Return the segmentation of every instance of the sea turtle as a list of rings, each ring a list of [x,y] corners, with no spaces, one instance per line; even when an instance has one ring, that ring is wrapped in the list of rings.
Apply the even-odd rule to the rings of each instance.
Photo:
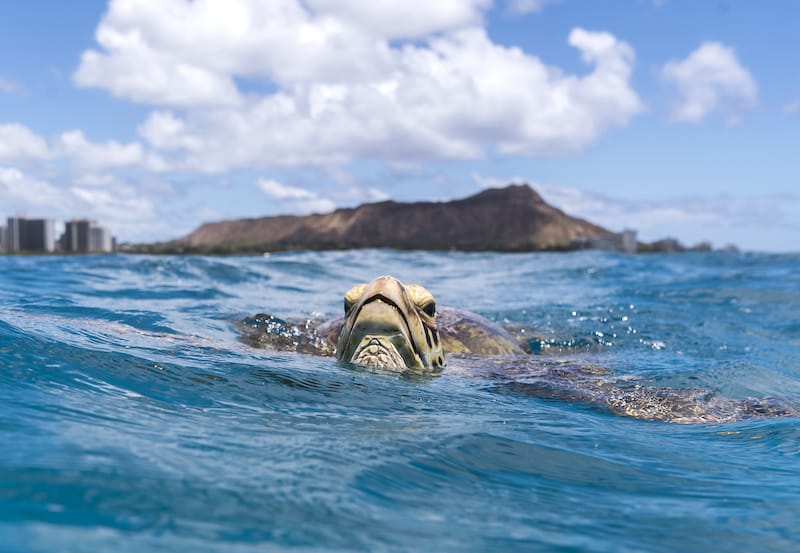
[[[432,294],[419,284],[407,285],[388,275],[376,278],[371,283],[354,285],[344,296],[344,317],[317,325],[312,320],[296,326],[272,316],[260,314],[243,322],[256,330],[247,334],[247,340],[253,345],[270,349],[287,350],[323,355],[335,355],[339,360],[356,365],[397,372],[419,374],[437,374],[445,367],[445,354],[449,359],[452,354],[471,354],[485,356],[519,356],[527,353],[525,347],[505,329],[474,313],[447,307],[438,307]]]
[[[737,400],[717,397],[705,390],[670,388],[646,385],[594,364],[572,360],[550,359],[530,355],[525,346],[508,331],[476,314],[454,308],[438,307],[432,294],[423,286],[416,284],[407,285],[388,275],[353,287],[344,295],[344,318],[317,325],[312,321],[297,325],[263,314],[243,320],[246,342],[258,347],[322,355],[335,355],[339,361],[376,370],[419,375],[435,375],[444,371],[488,378],[492,390],[551,399],[579,401],[618,414],[649,420],[680,422],[723,422],[763,416],[800,416],[800,410],[777,400],[765,399]]]

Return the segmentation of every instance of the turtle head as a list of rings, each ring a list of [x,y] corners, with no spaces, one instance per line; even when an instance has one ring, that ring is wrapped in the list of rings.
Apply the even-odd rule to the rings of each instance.
[[[400,372],[407,371],[423,372],[439,370],[444,364],[444,356],[435,320],[435,301],[432,295],[420,285],[406,285],[391,276],[381,276],[367,284],[356,285],[345,294],[344,300],[345,320],[340,333],[336,349],[338,359],[354,364],[387,369]]]

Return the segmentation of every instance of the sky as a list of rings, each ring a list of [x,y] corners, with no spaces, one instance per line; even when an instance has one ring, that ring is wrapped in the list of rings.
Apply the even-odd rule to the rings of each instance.
[[[167,240],[184,235],[203,222],[233,218],[322,212],[372,201],[446,201],[515,182],[528,182],[552,205],[617,231],[633,227],[644,241],[674,236],[688,245],[707,240],[719,247],[731,243],[747,250],[800,252],[800,34],[799,1],[609,0],[88,0],[76,2],[31,0],[4,3],[0,20],[0,217],[94,218],[124,242]]]

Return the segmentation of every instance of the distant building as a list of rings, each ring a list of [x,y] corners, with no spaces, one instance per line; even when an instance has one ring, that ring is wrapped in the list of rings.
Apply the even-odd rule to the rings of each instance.
[[[638,244],[637,237],[637,232],[634,230],[627,229],[622,232],[597,237],[590,240],[589,245],[590,249],[619,251],[627,253],[636,253]]]
[[[638,249],[638,244],[637,231],[630,229],[625,229],[622,233],[622,251],[629,253],[636,253]]]
[[[4,236],[5,252],[53,252],[55,248],[55,227],[53,219],[28,219],[21,217],[8,217]]]
[[[0,226],[0,252],[5,252],[6,250],[6,227],[2,226]]]
[[[676,238],[665,238],[651,243],[648,250],[657,253],[673,253],[684,252],[686,249]]]
[[[110,252],[113,250],[111,234],[107,228],[98,226],[89,228],[89,251],[98,252]]]
[[[112,252],[114,249],[114,241],[109,230],[106,228],[98,225],[95,221],[89,220],[75,220],[66,222],[65,231],[61,238],[61,245],[64,252],[77,253],[104,252]]]
[[[6,234],[6,252],[15,252],[20,250],[20,218],[14,218],[10,217],[7,219]]]
[[[63,251],[73,253],[88,252],[89,242],[89,230],[91,222],[87,220],[74,220],[66,222],[65,231],[61,238],[61,246]]]

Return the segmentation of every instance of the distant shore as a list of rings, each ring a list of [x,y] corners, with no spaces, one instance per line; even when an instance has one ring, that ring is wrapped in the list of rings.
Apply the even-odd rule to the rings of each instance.
[[[162,242],[133,244],[117,243],[112,238],[110,252],[134,254],[197,255],[259,255],[270,252],[346,250],[355,249],[388,249],[402,251],[520,252],[567,252],[585,250],[618,251],[628,253],[670,253],[715,251],[708,241],[688,247],[672,237],[650,242],[640,242],[634,229],[615,232],[583,219],[571,216],[545,202],[540,195],[527,184],[513,184],[501,189],[487,189],[470,197],[446,202],[420,202],[404,203],[389,201],[363,204],[355,208],[342,208],[329,213],[300,216],[286,215],[205,223],[184,237]],[[92,255],[106,248],[81,251],[62,246],[56,250],[44,246],[38,250],[7,251],[6,255]],[[729,244],[721,250],[735,252],[739,249]],[[88,233],[93,221],[77,221],[84,224]]]
[[[499,189],[488,189],[470,197],[446,202],[424,202],[402,203],[391,201],[363,204],[355,208],[343,208],[330,213],[301,216],[286,215],[205,223],[186,236],[171,241],[123,246],[119,250],[131,253],[217,255],[257,255],[265,252],[342,250],[369,248],[385,248],[397,250],[488,252],[566,252],[590,249],[642,253],[672,253],[690,251],[712,251],[712,244],[705,242],[689,247],[669,237],[652,243],[638,241],[634,230],[615,232],[583,219],[571,216],[548,204],[528,184],[517,184]]]

